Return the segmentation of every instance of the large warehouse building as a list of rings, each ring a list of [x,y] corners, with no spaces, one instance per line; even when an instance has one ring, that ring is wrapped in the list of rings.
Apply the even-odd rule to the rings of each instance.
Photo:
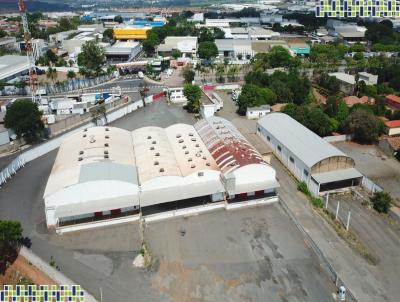
[[[315,195],[323,194],[324,192],[344,189],[361,184],[363,176],[354,168],[355,164],[354,160],[307,128],[286,114],[280,113],[271,113],[259,119],[257,123],[257,132],[267,143],[272,149],[277,158],[285,165],[298,180],[307,183],[309,190]]]
[[[65,140],[60,147],[44,193],[46,217],[48,227],[61,227],[73,224],[88,223],[132,215],[146,215],[215,203],[234,203],[255,198],[276,198],[276,189],[279,185],[275,176],[275,172],[229,121],[216,117],[211,117],[194,125],[176,124],[166,128],[152,127],[143,127],[132,132],[112,127],[94,127],[77,132]]]

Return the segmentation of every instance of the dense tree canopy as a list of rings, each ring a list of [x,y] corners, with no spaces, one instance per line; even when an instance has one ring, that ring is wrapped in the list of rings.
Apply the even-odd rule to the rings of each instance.
[[[238,106],[237,112],[242,115],[246,114],[247,107],[253,107],[260,106],[266,104],[273,105],[276,101],[277,98],[275,93],[271,89],[267,88],[262,88],[252,84],[245,84],[242,89],[242,91],[237,102],[237,108]]]
[[[290,116],[317,134],[321,136],[325,136],[330,134],[335,129],[334,124],[327,114],[324,113],[319,107],[304,105],[299,106],[295,104],[288,104],[283,108],[282,112]]]
[[[29,142],[36,140],[39,132],[43,129],[42,114],[39,110],[37,105],[30,100],[26,99],[21,99],[23,100],[18,100],[11,104],[7,110],[4,121],[5,123],[5,127],[13,129],[18,137],[24,136]]]
[[[379,125],[376,117],[371,113],[367,111],[360,108],[357,108],[351,112],[345,124],[345,129],[346,133],[351,134],[354,140],[360,143],[371,143],[375,142],[378,138],[379,130]]]
[[[81,53],[78,56],[78,64],[80,69],[80,73],[85,76],[98,76],[103,73],[103,68],[106,62],[104,51],[99,45],[96,41],[89,41],[83,44]]]
[[[218,49],[215,43],[210,41],[207,41],[199,43],[198,50],[198,54],[201,59],[205,59],[208,60],[217,56],[218,56]]]
[[[309,97],[311,86],[310,81],[305,77],[300,76],[297,72],[293,72],[285,73],[287,72],[276,71],[271,75],[269,75],[260,70],[255,71],[251,71],[246,75],[245,80],[247,84],[252,84],[256,85],[260,87],[267,87],[272,90],[276,94],[277,98],[277,102],[282,103],[289,103],[293,102],[297,104],[301,104],[307,101]]]

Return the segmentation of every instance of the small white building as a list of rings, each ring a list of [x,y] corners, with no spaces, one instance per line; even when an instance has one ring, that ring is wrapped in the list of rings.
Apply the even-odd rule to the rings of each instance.
[[[184,89],[183,87],[176,87],[172,88],[167,88],[166,91],[167,94],[170,93],[170,101],[173,103],[179,103],[186,104],[187,100],[187,99],[183,93]],[[168,95],[167,96],[168,98]]]
[[[170,55],[172,51],[176,49],[180,51],[183,57],[187,55],[191,56],[195,56],[197,52],[198,42],[198,37],[186,36],[181,37],[177,36],[169,36],[165,38],[164,43],[160,44],[157,48],[157,53],[160,55]]]
[[[261,105],[263,106],[253,107],[248,107],[246,111],[246,115],[247,119],[258,119],[263,116],[271,112],[271,106],[269,105]]]
[[[359,77],[359,81],[363,81],[367,84],[365,85],[376,85],[378,82],[378,75],[374,75],[370,73],[364,72],[360,72],[358,73]]]
[[[200,112],[202,117],[205,118],[212,117],[218,111],[222,108],[223,108],[223,101],[221,97],[215,92],[208,94],[202,90],[202,95],[200,99]]]
[[[341,72],[332,72],[334,73],[330,73],[327,75],[334,77],[339,80],[340,84],[340,90],[344,93],[348,95],[350,95],[354,93],[355,85],[356,83],[354,75],[349,74]]]

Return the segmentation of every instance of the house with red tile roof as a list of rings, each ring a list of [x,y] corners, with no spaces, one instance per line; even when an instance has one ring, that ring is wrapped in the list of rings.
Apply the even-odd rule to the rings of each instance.
[[[400,96],[397,96],[392,94],[390,95],[386,95],[385,97],[386,105],[392,109],[396,110],[400,110]]]
[[[387,133],[389,136],[393,136],[400,135],[400,120],[391,120],[393,121],[389,121],[385,122],[386,130],[387,128]]]
[[[343,99],[347,106],[350,107],[351,107],[357,104],[365,104],[374,105],[375,103],[375,99],[367,96],[358,97],[354,95],[346,97]]]

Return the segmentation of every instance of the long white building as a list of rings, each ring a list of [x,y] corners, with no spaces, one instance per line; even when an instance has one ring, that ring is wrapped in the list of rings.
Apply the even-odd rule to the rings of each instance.
[[[194,125],[176,124],[166,128],[152,127],[143,127],[132,132],[112,127],[96,127],[83,130],[70,136],[61,145],[47,184],[44,195],[46,218],[48,227],[61,227],[72,224],[87,223],[130,215],[145,215],[221,202],[232,203],[255,198],[275,198],[278,185],[274,169],[267,164],[258,153],[230,122],[218,117],[212,117],[201,121]]]

